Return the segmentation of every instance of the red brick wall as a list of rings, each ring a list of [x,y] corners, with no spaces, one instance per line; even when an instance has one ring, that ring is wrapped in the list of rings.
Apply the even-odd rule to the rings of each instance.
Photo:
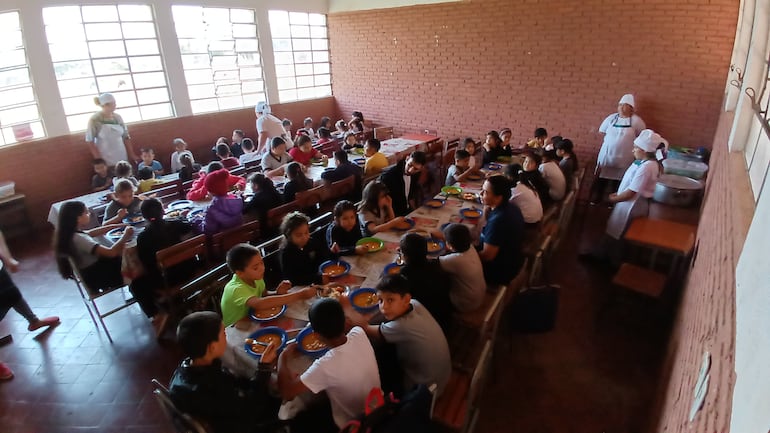
[[[16,191],[26,195],[27,205],[33,224],[39,227],[45,223],[51,203],[84,194],[90,190],[90,179],[92,175],[91,157],[84,141],[84,133],[68,135],[0,147],[0,180],[13,180],[16,184]],[[168,171],[170,155],[173,151],[172,140],[177,137],[184,138],[198,161],[207,162],[211,159],[210,148],[219,136],[225,136],[230,140],[233,129],[243,129],[248,137],[256,138],[255,114],[253,108],[133,124],[128,125],[135,148],[153,147],[157,158]],[[324,114],[334,118],[340,116],[333,97],[316,100],[285,104],[272,104],[272,111],[278,118],[290,118],[296,127],[307,116],[312,116],[317,123]]]
[[[487,130],[512,127],[514,141],[520,143],[530,137],[535,127],[544,126],[550,133],[574,138],[581,160],[594,159],[602,138],[595,132],[604,117],[615,111],[621,94],[634,91],[641,118],[674,144],[710,147],[718,115],[731,55],[739,3],[731,0],[692,0],[685,2],[631,0],[622,2],[550,0],[473,0],[464,2],[371,11],[332,14],[328,18],[334,95],[346,117],[357,108],[376,123],[403,131],[437,129],[443,137],[482,136]]]

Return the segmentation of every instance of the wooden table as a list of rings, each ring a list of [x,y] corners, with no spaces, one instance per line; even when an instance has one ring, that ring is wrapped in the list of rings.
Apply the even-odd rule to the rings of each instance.
[[[695,235],[697,230],[696,226],[665,220],[645,218],[638,218],[633,220],[630,225],[624,236],[625,240],[631,243],[670,253],[681,256],[687,255],[692,250],[695,240]]]

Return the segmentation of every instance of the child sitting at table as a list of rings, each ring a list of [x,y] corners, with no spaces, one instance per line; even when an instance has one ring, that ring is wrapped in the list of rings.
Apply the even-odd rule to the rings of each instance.
[[[141,157],[142,161],[138,164],[137,168],[137,172],[144,167],[149,167],[157,175],[163,175],[163,170],[162,166],[160,162],[154,159],[155,156],[153,148],[141,148]]]
[[[379,325],[370,325],[365,319],[357,321],[356,325],[361,326],[371,340],[377,342],[382,341],[394,345],[398,362],[403,372],[403,391],[407,391],[418,385],[437,385],[436,395],[440,395],[448,383],[452,370],[449,348],[446,338],[441,328],[428,310],[417,300],[412,298],[410,284],[403,275],[387,275],[380,280],[376,286],[380,302],[380,311],[387,320]]]
[[[131,182],[123,178],[116,184],[113,196],[115,198],[106,206],[102,224],[105,225],[120,223],[127,215],[136,215],[140,213],[141,199],[135,195],[135,189]]]
[[[359,221],[364,234],[371,236],[379,232],[389,230],[404,221],[403,217],[396,217],[392,205],[392,199],[385,184],[379,181],[372,181],[366,185],[363,191],[363,198],[359,207]]]
[[[543,205],[534,186],[530,184],[522,178],[522,166],[518,164],[511,164],[506,167],[505,174],[506,178],[510,181],[511,193],[510,203],[516,205],[521,211],[525,224],[537,228],[539,223],[543,217]]]
[[[345,334],[346,318],[342,305],[335,299],[326,298],[315,301],[308,312],[310,324],[322,343],[329,347],[328,351],[299,376],[290,367],[290,360],[299,356],[296,343],[288,344],[278,359],[278,390],[285,401],[290,401],[299,395],[309,391],[315,394],[326,391],[331,408],[324,407],[311,413],[307,410],[299,414],[292,424],[292,431],[295,432],[295,424],[307,424],[307,430],[297,426],[296,431],[306,431],[316,433],[336,432],[350,421],[358,417],[364,413],[367,397],[372,389],[380,387],[380,378],[374,350],[362,327],[354,326]]]
[[[191,224],[179,218],[164,220],[164,207],[158,199],[150,198],[142,202],[141,207],[142,215],[148,223],[145,229],[137,237],[137,251],[138,257],[144,268],[144,274],[133,281],[130,287],[131,291],[141,308],[148,318],[153,318],[153,323],[157,331],[163,329],[168,316],[164,313],[160,314],[156,302],[156,290],[163,286],[161,271],[157,266],[156,252],[180,243],[184,237],[192,232],[193,228]],[[183,282],[193,274],[195,266],[195,261],[179,263],[167,270],[167,275],[171,284]]]
[[[573,179],[574,173],[576,173],[578,169],[578,164],[577,157],[573,149],[573,142],[569,139],[563,139],[556,144],[556,155],[561,158],[559,166],[564,176],[568,183]]]
[[[365,245],[356,246],[356,242],[362,238],[361,228],[358,222],[356,208],[354,204],[348,200],[342,200],[337,203],[333,210],[334,222],[328,226],[326,233],[326,243],[332,253],[342,255],[364,254],[368,252]]]
[[[205,184],[205,180],[209,174],[224,168],[220,162],[211,162],[208,166],[207,171],[198,171],[198,178],[194,181],[190,190],[185,197],[190,200],[197,201],[205,200],[209,194],[209,192]],[[242,190],[245,188],[245,178],[238,176],[229,175],[227,179],[227,184],[228,188],[236,187]]]
[[[357,141],[356,133],[349,132],[344,135],[342,150],[348,151],[354,148],[358,148],[362,147]]]
[[[531,151],[526,154],[523,165],[523,170],[519,174],[519,179],[534,188],[542,204],[543,210],[553,203],[549,193],[549,187],[543,178],[538,168],[542,161],[542,157],[536,153]]]
[[[371,176],[379,173],[390,164],[389,163],[386,156],[379,151],[381,147],[381,142],[375,138],[369,138],[364,145],[364,155],[366,158],[364,169],[365,176]]]
[[[295,146],[289,152],[294,161],[306,166],[310,165],[312,159],[328,160],[328,157],[317,150],[313,148],[312,139],[306,135],[300,135],[295,142]]]
[[[545,147],[548,141],[548,134],[546,128],[539,127],[535,129],[533,138],[527,142],[527,147],[535,149],[541,149]]]
[[[208,174],[205,179],[205,186],[208,191],[213,197],[212,201],[206,209],[205,217],[197,223],[199,232],[211,235],[218,233],[227,229],[241,225],[243,221],[243,203],[242,198],[229,194],[230,186],[229,182],[230,174],[225,168]]]
[[[480,170],[483,165],[483,153],[482,148],[478,146],[473,138],[468,137],[464,139],[462,143],[459,143],[458,150],[464,150],[468,152],[470,156],[469,163],[469,167],[473,170],[477,172]]]
[[[155,174],[151,167],[141,167],[138,171],[138,176],[139,184],[137,189],[139,193],[144,193],[152,189],[153,186],[163,183],[163,181],[155,178]]]
[[[178,172],[179,178],[182,182],[185,182],[193,180],[201,170],[201,166],[195,162],[194,158],[191,152],[187,150],[180,152],[178,157],[180,162],[181,168]]]
[[[125,179],[131,182],[134,187],[138,187],[138,181],[133,175],[132,167],[130,163],[126,161],[118,161],[115,166],[115,175],[112,179],[113,186],[117,185],[120,180]]]
[[[313,187],[313,181],[305,176],[303,169],[303,166],[296,162],[290,162],[286,169],[286,176],[288,180],[284,186],[283,199],[285,203],[288,203],[295,200],[296,193],[299,192],[305,191]]]
[[[239,129],[234,129],[232,135],[232,142],[229,147],[230,151],[232,157],[238,159],[242,154],[243,156],[242,143],[245,138],[245,134],[243,130]]]
[[[240,164],[244,165],[253,161],[258,161],[261,155],[257,154],[255,145],[252,139],[248,138],[244,138],[241,143],[241,147],[244,153],[238,159]]]
[[[233,157],[231,153],[230,148],[226,143],[221,143],[216,146],[216,153],[220,163],[222,164],[224,168],[228,169],[236,167],[240,164],[237,158]]]
[[[271,342],[265,349],[260,358],[258,368],[253,378],[249,379],[236,377],[222,366],[221,358],[227,351],[225,328],[221,319],[216,313],[208,311],[193,312],[181,320],[177,329],[177,340],[183,351],[185,358],[174,372],[169,385],[170,397],[176,407],[180,410],[206,422],[214,432],[255,432],[270,431],[269,427],[278,425],[277,415],[281,400],[272,396],[269,387],[273,363],[276,358],[277,347]]]
[[[498,157],[506,155],[501,146],[502,141],[497,131],[492,130],[487,133],[485,141],[482,146],[483,156],[482,160],[483,166],[493,162],[496,162]]]
[[[320,132],[320,128],[324,128],[328,131],[330,131],[333,126],[331,120],[328,116],[323,116],[320,121],[319,126],[316,133],[318,139],[322,138]]]
[[[337,121],[335,125],[336,129],[335,134],[341,136],[346,132],[349,130],[348,126],[344,120],[341,119]]]
[[[284,175],[286,165],[294,160],[287,151],[286,141],[280,137],[272,137],[270,144],[270,150],[263,155],[261,165],[263,172],[269,177]]]
[[[180,157],[183,152],[187,151],[187,143],[181,138],[176,138],[173,140],[174,152],[171,154],[170,163],[171,172],[176,173],[182,169],[183,165],[181,164]]]
[[[463,182],[472,172],[470,164],[470,154],[465,150],[460,149],[455,151],[455,163],[448,168],[447,175],[445,181],[445,185],[453,185],[458,182]]]
[[[329,251],[322,239],[312,237],[310,231],[309,218],[301,212],[291,212],[284,217],[280,228],[283,238],[279,256],[282,278],[290,281],[294,285],[305,285],[322,282],[322,276],[318,267],[329,258]]]
[[[98,158],[93,160],[92,165],[93,165],[94,175],[92,176],[91,185],[93,192],[105,190],[109,188],[112,184],[112,170],[107,165],[103,158]]]
[[[512,147],[511,142],[512,132],[510,128],[505,127],[499,131],[499,135],[501,139],[501,146],[502,150],[508,154],[512,153]]]
[[[249,179],[253,195],[250,201],[246,202],[244,208],[244,214],[256,214],[257,218],[261,224],[265,224],[267,220],[267,214],[269,210],[280,206],[283,202],[281,193],[277,191],[272,181],[261,173],[253,173]]]
[[[427,239],[418,233],[408,233],[401,238],[400,249],[405,263],[400,273],[407,279],[412,296],[425,306],[441,327],[446,332],[451,324],[452,306],[449,296],[450,279],[448,274],[444,272],[437,259],[427,259]]]
[[[555,201],[559,201],[563,199],[566,193],[567,184],[563,173],[556,162],[558,158],[554,150],[548,150],[543,153],[542,162],[538,168],[549,189],[548,192],[551,199]]]
[[[308,132],[309,136],[310,137],[314,137],[316,133],[313,128],[313,121],[312,117],[306,117],[303,121],[303,128]]]
[[[317,295],[315,287],[310,287],[291,293],[287,292],[292,286],[292,282],[285,280],[280,283],[273,292],[267,292],[265,284],[265,265],[258,249],[250,244],[243,243],[234,246],[227,252],[226,263],[233,275],[230,281],[225,285],[220,303],[224,325],[228,327],[235,324],[238,329],[246,329],[252,323],[247,314],[250,308],[256,311],[269,309],[282,306],[297,301],[311,298]]]
[[[451,252],[438,258],[442,269],[449,274],[451,283],[449,293],[450,300],[455,310],[463,312],[473,311],[480,307],[483,301],[486,290],[482,264],[477,252],[472,246],[472,238],[469,228],[462,224],[452,223],[443,229],[442,235],[446,242],[446,248]]]
[[[89,225],[91,216],[89,211],[85,204],[79,201],[67,201],[61,207],[59,217],[54,236],[54,250],[60,275],[65,279],[71,279],[75,277],[68,258],[72,258],[86,285],[92,290],[123,286],[123,279],[121,272],[121,257],[126,242],[132,239],[134,231],[133,227],[117,224],[104,225],[90,230],[84,230]],[[111,230],[124,227],[124,231],[118,240],[110,247],[105,247],[94,238],[105,234]]]

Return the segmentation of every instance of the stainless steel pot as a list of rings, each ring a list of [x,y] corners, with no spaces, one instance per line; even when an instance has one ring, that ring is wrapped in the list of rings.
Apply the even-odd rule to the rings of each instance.
[[[659,178],[654,191],[653,199],[658,202],[674,206],[687,207],[695,203],[700,196],[704,188],[704,184],[697,180],[682,176],[668,174],[664,174]]]

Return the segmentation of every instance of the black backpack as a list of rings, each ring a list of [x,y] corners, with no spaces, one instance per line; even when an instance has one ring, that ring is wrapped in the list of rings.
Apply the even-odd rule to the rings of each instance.
[[[430,410],[432,399],[432,394],[425,385],[419,385],[399,400],[391,393],[386,396],[380,388],[373,388],[367,397],[365,414],[357,419],[351,421],[341,429],[340,433],[421,433],[430,431]]]

